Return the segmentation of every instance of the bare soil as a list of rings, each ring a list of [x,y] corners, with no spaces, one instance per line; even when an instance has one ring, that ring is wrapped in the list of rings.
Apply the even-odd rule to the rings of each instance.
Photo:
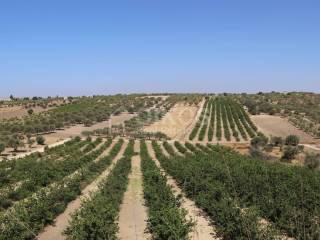
[[[127,191],[125,193],[123,201],[120,207],[119,220],[119,227],[118,238],[122,240],[141,239],[151,239],[150,235],[145,232],[147,225],[148,216],[147,209],[144,202],[142,178],[141,165],[140,167],[141,161],[140,157],[141,156],[137,155],[132,158],[132,171],[129,176],[129,182]],[[139,141],[135,141],[135,152],[140,152],[140,146]]]
[[[109,120],[97,123],[89,127],[86,127],[82,124],[75,125],[70,127],[63,130],[58,130],[52,133],[42,135],[45,137],[47,145],[48,144],[53,143],[60,140],[67,138],[78,136],[80,136],[83,131],[91,131],[107,127],[111,127],[112,125],[116,125],[124,123],[124,121],[128,120],[135,116],[135,114],[123,113],[122,114],[115,116],[111,116]]]
[[[6,107],[0,108],[0,120],[14,118],[21,118],[27,115],[28,115],[28,109],[25,108],[21,106],[14,106],[12,107]],[[38,113],[52,109],[53,108],[46,108],[46,109],[36,106],[38,107],[32,107],[34,113]]]
[[[112,125],[116,125],[124,123],[124,121],[128,120],[137,115],[135,114],[123,113],[116,116],[111,116],[109,120],[98,123],[86,128],[83,124],[78,124],[62,130],[57,130],[51,133],[47,133],[42,135],[45,139],[45,144],[51,147],[56,146],[62,144],[73,137],[80,136],[83,131],[91,131],[97,129],[108,127],[111,127]],[[21,153],[14,153],[12,148],[6,148],[4,155],[8,156],[8,158],[18,158],[23,157],[34,152],[44,152],[44,146],[35,144],[31,148],[26,144],[24,148],[19,149]]]
[[[300,140],[301,143],[310,144],[314,144],[320,141],[315,139],[314,138],[301,130],[298,129],[290,123],[289,123],[287,119],[279,117],[280,116],[262,115],[253,115],[251,116],[250,116],[253,121],[259,129],[261,131],[266,135],[269,136],[276,136],[285,137],[292,134],[295,135],[299,136]]]
[[[174,106],[160,121],[156,122],[149,126],[144,127],[144,131],[149,132],[163,132],[172,139],[183,140],[189,131],[189,127],[193,122],[196,117],[199,107],[195,106],[181,105],[180,104]]]

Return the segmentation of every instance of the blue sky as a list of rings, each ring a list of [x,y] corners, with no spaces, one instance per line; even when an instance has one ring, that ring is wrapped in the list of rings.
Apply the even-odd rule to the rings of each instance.
[[[7,96],[12,93],[17,96],[36,95],[82,95],[136,92],[243,92],[299,90],[320,92],[320,1],[270,0],[266,1],[248,0],[199,1],[150,0],[140,1],[56,0],[52,1],[28,0],[2,0],[0,6],[0,96]]]

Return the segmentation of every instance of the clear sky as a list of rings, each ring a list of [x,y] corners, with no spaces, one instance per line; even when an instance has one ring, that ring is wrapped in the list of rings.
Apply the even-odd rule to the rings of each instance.
[[[320,92],[320,1],[302,0],[206,0],[145,0],[115,1],[101,0],[2,0],[0,6],[0,96],[7,96],[12,93],[17,96],[38,95],[82,95],[137,92],[243,92],[299,90]]]

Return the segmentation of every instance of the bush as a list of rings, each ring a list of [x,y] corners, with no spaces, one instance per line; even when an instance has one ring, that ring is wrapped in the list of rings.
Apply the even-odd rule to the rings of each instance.
[[[281,147],[283,144],[283,139],[280,137],[275,137],[277,136],[271,138],[271,144],[275,145],[273,146]]]
[[[258,136],[257,136],[253,138],[252,138],[251,142],[251,146],[256,147],[261,147],[265,146],[268,142],[268,138],[262,134],[259,133]]]
[[[315,169],[319,168],[320,164],[320,154],[310,153],[306,155],[304,165],[309,168],[311,169]]]
[[[287,146],[284,150],[284,152],[282,158],[284,160],[289,161],[295,158],[296,154],[300,153],[299,152],[298,148],[296,147],[291,146]]]
[[[44,145],[45,141],[45,138],[42,136],[37,136],[36,139],[37,144],[42,145]]]
[[[0,155],[3,151],[4,153],[5,148],[5,144],[4,143],[0,143]]]
[[[30,109],[27,111],[29,115],[32,115],[34,111],[32,110],[34,109]]]
[[[291,146],[296,146],[298,145],[300,140],[298,136],[294,135],[291,135],[287,136],[285,140],[285,144]]]

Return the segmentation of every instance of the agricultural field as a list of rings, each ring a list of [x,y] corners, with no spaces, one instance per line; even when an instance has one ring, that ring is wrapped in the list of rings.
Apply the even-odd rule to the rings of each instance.
[[[218,240],[273,240],[320,240],[320,154],[305,152],[304,145],[306,141],[293,126],[273,122],[274,116],[284,121],[280,116],[251,114],[239,95],[228,94],[131,94],[125,95],[81,97],[43,112],[34,112],[25,116],[0,120],[1,143],[3,147],[0,163],[0,239],[78,240],[97,239]],[[316,148],[317,139],[308,133],[302,132]],[[268,120],[260,121],[257,116],[263,116]]]
[[[189,136],[189,141],[221,142],[248,142],[252,138],[257,135],[257,128],[250,118],[241,105],[229,97],[220,96],[218,97],[207,97],[204,104],[200,115],[197,122],[191,132]]]

